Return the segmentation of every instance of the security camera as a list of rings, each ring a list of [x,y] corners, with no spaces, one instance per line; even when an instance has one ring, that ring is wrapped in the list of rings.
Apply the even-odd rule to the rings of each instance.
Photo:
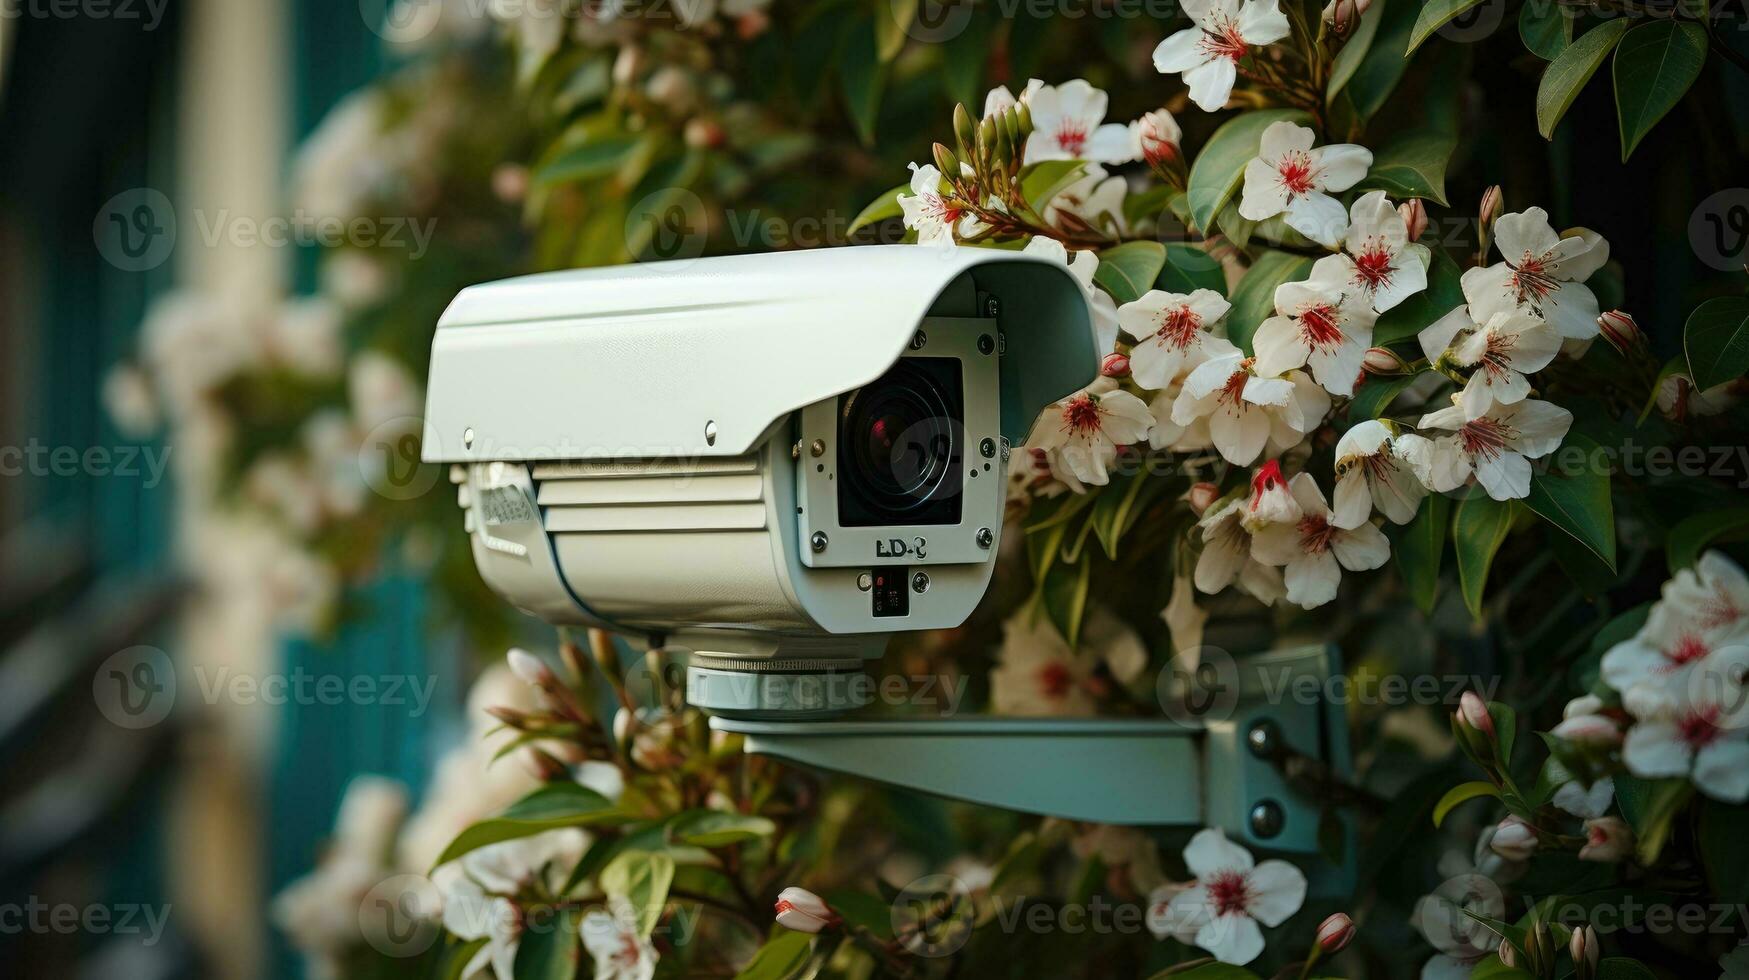
[[[880,655],[889,633],[962,624],[986,591],[1001,537],[1009,446],[1021,442],[1041,409],[1097,376],[1098,357],[1085,293],[1062,263],[1012,250],[891,245],[699,259],[534,275],[470,287],[442,315],[431,350],[423,459],[449,465],[478,569],[489,587],[520,609],[554,624],[599,626],[688,652],[689,700],[725,716],[801,718],[857,707],[859,686],[837,683]]]

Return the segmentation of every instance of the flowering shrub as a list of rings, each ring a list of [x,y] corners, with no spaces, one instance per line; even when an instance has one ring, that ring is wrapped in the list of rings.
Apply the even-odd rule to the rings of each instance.
[[[1685,323],[1638,326],[1608,242],[1590,228],[1564,228],[1511,182],[1454,205],[1447,187],[1504,178],[1475,147],[1494,122],[1473,51],[1490,53],[1548,137],[1612,51],[1622,148],[1632,154],[1717,55],[1737,60],[1718,15],[1683,4],[1523,3],[1516,32],[1464,46],[1476,0],[1187,0],[1169,16],[1059,23],[983,3],[946,39],[900,3],[688,3],[674,20],[555,0],[494,7],[496,24],[443,17],[417,57],[338,109],[304,149],[298,186],[323,214],[399,213],[439,219],[428,257],[347,248],[322,256],[321,296],[258,312],[182,297],[154,313],[137,373],[116,376],[111,406],[143,424],[159,413],[209,489],[215,524],[254,527],[260,559],[245,570],[202,569],[220,587],[272,583],[246,602],[308,625],[332,615],[334,597],[399,552],[424,565],[485,650],[505,646],[509,623],[478,590],[447,501],[386,482],[372,447],[416,431],[418,377],[435,317],[459,285],[516,271],[795,244],[736,235],[746,215],[798,215],[872,197],[841,238],[1025,250],[1066,266],[1084,288],[1102,356],[1099,379],[1047,409],[1010,461],[1009,532],[991,600],[964,628],[896,643],[884,670],[941,679],[975,709],[1034,715],[1159,715],[1159,675],[1194,677],[1229,653],[1307,642],[1339,644],[1354,690],[1422,677],[1463,679],[1464,698],[1347,700],[1357,754],[1352,781],[1329,783],[1327,805],[1360,823],[1360,852],[1323,855],[1356,873],[1345,895],[1319,894],[1298,865],[1252,854],[1213,829],[1148,832],[946,806],[784,768],[711,731],[668,681],[669,651],[632,661],[604,635],[561,635],[551,656],[514,652],[475,684],[467,742],[445,758],[417,811],[375,781],[349,794],[329,856],[278,901],[277,918],[316,965],[347,976],[395,966],[451,975],[594,976],[1319,975],[1647,976],[1739,967],[1744,926],[1657,927],[1651,913],[1738,907],[1749,877],[1739,826],[1749,789],[1741,678],[1749,639],[1742,470],[1657,464],[1741,447],[1749,311],[1740,280],[1718,282]],[[408,945],[370,914],[386,888],[408,896],[426,941]],[[1102,931],[1066,925],[1102,902],[1137,914]],[[1569,188],[1536,186],[1546,207],[1564,212]],[[961,105],[931,114],[941,88]]]

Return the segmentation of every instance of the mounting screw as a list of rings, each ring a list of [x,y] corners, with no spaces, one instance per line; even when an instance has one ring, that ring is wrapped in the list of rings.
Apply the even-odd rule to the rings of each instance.
[[[995,351],[995,342],[993,337],[988,334],[981,334],[977,341],[977,349],[981,354],[988,355]]]
[[[918,571],[912,576],[911,585],[914,592],[920,594],[924,593],[929,589],[930,579],[926,572]]]
[[[1285,817],[1282,807],[1275,800],[1265,799],[1252,806],[1249,816],[1249,822],[1252,833],[1259,838],[1268,839],[1279,835],[1284,827]]]
[[[464,447],[471,447],[475,438],[475,432],[472,426],[464,429],[462,436]]]
[[[815,531],[811,537],[810,541],[811,547],[813,552],[818,553],[825,551],[828,545],[828,537],[824,532]]]
[[[872,587],[873,583],[872,575],[866,571],[859,574],[857,581],[857,586],[860,591],[868,592]]]
[[[802,443],[799,440],[792,445],[792,459],[800,460]]]
[[[713,419],[706,422],[704,433],[707,445],[714,445],[717,439],[718,431],[717,426]]]
[[[823,439],[816,438],[811,444],[810,448],[810,452],[812,456],[817,458],[823,456],[826,450],[826,445]]]
[[[988,296],[985,301],[985,316],[991,318],[995,318],[999,316],[1001,307],[999,299],[994,296]]]
[[[976,533],[976,542],[980,548],[989,549],[993,543],[993,531],[988,527],[980,527]]]
[[[980,442],[980,452],[983,457],[988,459],[994,457],[996,450],[996,445],[993,439],[986,437]]]
[[[1246,740],[1251,753],[1258,758],[1269,759],[1277,755],[1281,747],[1281,736],[1279,728],[1273,720],[1265,719],[1258,722],[1248,731]]]
[[[913,350],[921,350],[927,343],[927,337],[926,332],[922,330],[918,330],[911,339],[909,347]]]

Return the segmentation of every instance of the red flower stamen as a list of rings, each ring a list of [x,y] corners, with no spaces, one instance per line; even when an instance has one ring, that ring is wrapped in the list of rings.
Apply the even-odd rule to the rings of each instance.
[[[1203,36],[1198,43],[1199,48],[1213,58],[1226,58],[1236,63],[1246,54],[1248,47],[1239,30],[1238,24],[1234,21],[1221,18],[1208,27],[1204,27]]]
[[[1340,344],[1343,338],[1340,315],[1335,307],[1328,305],[1319,305],[1304,310],[1297,316],[1301,334],[1306,343],[1314,349],[1332,347]]]
[[[1381,239],[1368,239],[1354,258],[1355,268],[1353,279],[1356,285],[1370,292],[1375,292],[1390,285],[1395,270],[1390,249]]]
[[[1063,410],[1064,427],[1068,431],[1079,434],[1097,431],[1102,428],[1101,411],[1096,400],[1092,396],[1084,394],[1071,399]]]
[[[1302,518],[1297,527],[1301,537],[1301,548],[1308,554],[1321,554],[1329,549],[1335,530],[1324,516],[1309,515]]]
[[[1056,133],[1056,140],[1062,148],[1073,157],[1081,157],[1088,137],[1087,128],[1078,122],[1066,121],[1061,123]]]
[[[1534,256],[1527,250],[1514,270],[1511,282],[1517,293],[1518,302],[1537,305],[1557,288],[1558,284],[1547,268],[1545,256]]]
[[[1283,185],[1289,192],[1291,196],[1303,196],[1311,193],[1314,188],[1312,179],[1314,170],[1310,156],[1307,152],[1295,150],[1285,154],[1276,167]]]
[[[1491,459],[1498,457],[1509,448],[1509,443],[1516,435],[1515,430],[1492,418],[1485,416],[1463,424],[1458,433],[1463,451],[1470,456]]]
[[[1162,344],[1182,350],[1188,347],[1200,331],[1203,322],[1202,317],[1193,311],[1187,304],[1176,308],[1162,311],[1159,328],[1156,334]]]
[[[1243,912],[1247,910],[1251,898],[1248,877],[1243,871],[1221,871],[1209,877],[1205,886],[1216,917]]]
[[[1059,662],[1053,662],[1040,668],[1037,675],[1040,691],[1048,698],[1059,699],[1067,694],[1072,684],[1072,676],[1067,666]]]
[[[1692,749],[1697,751],[1711,744],[1724,734],[1724,730],[1716,724],[1721,711],[1717,705],[1708,705],[1689,713],[1679,720],[1677,726],[1680,739]]]

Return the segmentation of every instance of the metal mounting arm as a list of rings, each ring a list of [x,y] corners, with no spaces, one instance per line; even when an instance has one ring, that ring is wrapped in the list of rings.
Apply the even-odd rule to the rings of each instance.
[[[1192,707],[1200,705],[1200,721],[967,717],[918,720],[787,721],[712,717],[712,728],[745,736],[745,750],[951,798],[1027,812],[1109,824],[1214,826],[1246,844],[1304,856],[1320,853],[1321,806],[1292,787],[1275,762],[1285,754],[1305,755],[1338,774],[1350,768],[1343,711],[1322,696],[1335,665],[1331,650],[1313,647],[1264,654],[1188,678]]]

